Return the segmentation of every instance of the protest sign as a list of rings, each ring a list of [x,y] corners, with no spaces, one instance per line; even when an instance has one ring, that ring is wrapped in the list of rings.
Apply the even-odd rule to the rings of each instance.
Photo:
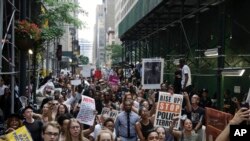
[[[71,85],[77,86],[81,84],[81,80],[79,79],[75,79],[77,80],[71,80]]]
[[[142,78],[141,82],[143,90],[144,89],[160,89],[160,85],[163,81],[163,73],[164,63],[164,59],[158,58],[147,58],[142,60]]]
[[[110,75],[109,78],[109,84],[114,85],[118,85],[118,84],[120,81],[119,77],[116,75]]]
[[[174,116],[178,116],[180,117],[182,108],[183,96],[184,95],[177,94],[173,94],[173,95],[169,93],[165,92],[159,92],[159,99],[156,112],[155,123],[154,121],[155,126],[162,126],[166,128],[169,128],[173,121],[172,120]],[[177,123],[174,127],[174,129],[178,129],[180,124],[180,119],[179,119]]]
[[[85,77],[91,77],[91,66],[89,65],[82,65],[82,76]]]
[[[96,108],[95,107],[95,100],[92,98],[82,95],[82,99],[80,107],[80,110],[78,114],[76,119],[81,123],[86,124],[92,126],[94,122],[95,118],[95,113],[94,113]]]
[[[104,117],[108,117],[111,118],[115,121],[117,116],[119,112],[119,111],[109,108],[105,107],[102,109],[101,115]]]
[[[25,126],[23,126],[21,127],[16,130],[15,130],[12,132],[6,135],[6,137],[7,141],[33,141],[30,134]]]

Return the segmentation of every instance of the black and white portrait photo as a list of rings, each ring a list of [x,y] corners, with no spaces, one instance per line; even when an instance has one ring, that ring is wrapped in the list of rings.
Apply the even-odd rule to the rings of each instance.
[[[160,84],[162,83],[163,71],[163,59],[143,59],[143,67],[142,65],[143,72],[142,70],[143,75],[142,80],[143,88],[146,89],[156,89],[160,88]]]

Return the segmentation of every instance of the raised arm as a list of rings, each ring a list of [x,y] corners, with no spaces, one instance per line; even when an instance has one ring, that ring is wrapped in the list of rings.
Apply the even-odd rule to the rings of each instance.
[[[230,132],[230,125],[237,125],[241,123],[241,122],[249,119],[250,114],[250,110],[246,108],[242,108],[238,110],[235,114],[233,118],[229,123],[219,135],[216,139],[215,141],[230,141],[230,137],[229,139],[230,136],[229,134]]]

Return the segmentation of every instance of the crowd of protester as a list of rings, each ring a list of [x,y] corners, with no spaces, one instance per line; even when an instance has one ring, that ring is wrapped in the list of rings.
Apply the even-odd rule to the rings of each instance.
[[[180,90],[181,84],[177,87],[166,82],[161,84],[161,89],[155,90],[148,90],[142,89],[138,75],[139,71],[137,70],[128,77],[124,76],[122,70],[115,70],[111,72],[120,78],[120,83],[115,86],[110,85],[107,79],[91,77],[87,78],[72,74],[61,74],[56,78],[49,77],[41,87],[47,84],[51,81],[55,87],[44,87],[40,94],[45,97],[38,109],[33,106],[28,104],[20,110],[14,114],[10,114],[7,109],[10,107],[6,101],[11,94],[8,86],[5,85],[2,78],[0,82],[0,106],[4,121],[5,120],[3,132],[0,140],[6,140],[5,135],[25,125],[34,141],[111,141],[117,140],[126,141],[134,141],[138,140],[143,141],[202,141],[202,125],[205,125],[205,107],[212,107],[214,106],[206,88],[199,91],[191,90],[191,84],[184,83],[188,88],[187,92],[185,89]],[[184,99],[182,106],[182,116],[174,117],[171,126],[167,129],[161,126],[154,127],[154,122],[158,99],[159,91],[169,92],[171,94],[177,93],[183,95]],[[80,123],[76,118],[80,108],[82,95],[95,98],[96,116],[94,124],[90,126]],[[120,111],[116,119],[103,116],[101,113],[104,107]],[[226,104],[235,105],[235,109],[231,110],[237,111],[236,106],[239,110],[239,102],[229,99],[229,103],[225,103],[225,111],[231,108]],[[82,83],[76,87],[69,82],[76,79],[80,79]],[[172,129],[179,117],[181,120],[181,125],[179,129]],[[234,118],[232,123],[236,124],[240,123],[243,119]],[[227,129],[223,133],[225,137],[229,134]],[[178,93],[174,90],[178,87]],[[178,71],[177,75],[180,75]]]

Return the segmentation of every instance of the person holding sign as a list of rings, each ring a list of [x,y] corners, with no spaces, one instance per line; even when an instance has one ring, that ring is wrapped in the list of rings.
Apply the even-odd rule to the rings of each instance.
[[[7,119],[6,124],[7,122],[7,131],[6,129],[5,133],[9,133],[17,129],[23,125],[22,122],[22,121],[19,115],[17,114],[11,114]]]
[[[178,117],[173,117],[173,121],[169,129],[169,132],[175,136],[178,140],[185,141],[198,141],[198,134],[193,130],[192,121],[189,119],[184,120],[183,126],[183,130],[181,131],[175,130],[173,129],[175,125],[177,120],[178,120]]]

